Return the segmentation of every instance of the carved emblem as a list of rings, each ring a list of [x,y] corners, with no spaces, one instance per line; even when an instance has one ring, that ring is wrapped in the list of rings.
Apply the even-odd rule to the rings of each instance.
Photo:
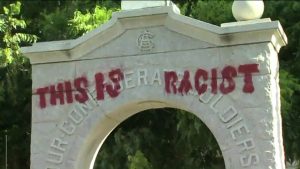
[[[154,38],[154,34],[147,30],[146,30],[138,37],[137,42],[137,44],[141,51],[149,51],[153,49],[155,45],[154,44],[152,40]]]

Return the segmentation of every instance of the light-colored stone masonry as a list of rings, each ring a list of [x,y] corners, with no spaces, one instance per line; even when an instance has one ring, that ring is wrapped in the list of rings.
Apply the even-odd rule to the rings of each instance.
[[[180,15],[178,9],[173,6],[166,6],[116,12],[109,22],[79,38],[74,40],[38,43],[30,47],[22,48],[23,53],[30,58],[32,65],[32,78],[33,82],[32,105],[31,169],[93,169],[93,162],[102,143],[112,130],[123,121],[134,114],[147,109],[170,107],[189,111],[201,119],[208,127],[216,138],[222,152],[227,169],[285,169],[282,139],[280,104],[280,94],[278,82],[278,59],[277,54],[282,46],[286,45],[287,39],[279,22],[266,19],[233,23],[222,24],[221,27]]]

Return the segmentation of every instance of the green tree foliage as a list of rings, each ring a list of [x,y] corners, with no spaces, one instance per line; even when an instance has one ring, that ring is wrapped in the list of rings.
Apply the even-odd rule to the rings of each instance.
[[[86,0],[71,0],[73,1],[65,0],[58,0],[56,1],[47,1],[50,5],[50,7],[46,7],[42,10],[38,11],[34,14],[40,16],[36,19],[38,24],[39,25],[34,25],[32,29],[34,30],[38,28],[34,33],[39,35],[42,41],[62,40],[76,38],[81,35],[90,30],[93,29],[109,19],[110,19],[111,13],[119,6],[117,2],[109,0],[94,1]],[[37,2],[43,0],[36,0]]]
[[[52,41],[55,40],[64,40],[69,38],[68,33],[67,35],[68,27],[67,23],[69,18],[71,17],[70,11],[69,13],[67,8],[60,9],[62,8],[56,8],[55,10],[50,12],[50,13],[47,11],[43,11],[41,14],[42,17],[40,21],[39,22],[40,34],[43,38],[42,40]]]
[[[193,7],[190,16],[196,19],[213,24],[218,25],[219,25],[222,23],[235,21],[232,14],[231,15],[231,10],[232,2],[227,0],[220,0],[216,1],[199,1],[193,5]]]
[[[286,160],[290,162],[291,163],[295,161],[299,162],[300,158],[300,152],[294,150],[300,150],[300,142],[299,144],[300,136],[300,126],[299,99],[300,99],[299,95],[300,87],[299,83],[299,79],[295,78],[292,74],[284,70],[281,70],[280,73],[281,98],[281,99],[283,123],[283,130]]]
[[[30,134],[30,114],[31,104],[30,100],[31,96],[31,82],[30,78],[31,74],[30,69],[30,65],[27,59],[22,56],[20,52],[20,44],[26,44],[34,42],[37,40],[37,36],[19,32],[22,29],[26,29],[26,22],[22,19],[18,18],[21,11],[21,2],[17,2],[3,7],[3,11],[0,12],[0,36],[2,40],[0,46],[0,126],[1,136],[8,135],[9,149],[9,168],[21,168],[25,166],[29,167],[29,159],[28,161],[29,154]],[[2,155],[0,157],[1,161],[4,161],[4,137],[0,137],[0,142],[1,146],[0,151]]]
[[[149,164],[149,162],[142,152],[139,150],[133,155],[135,156],[130,156],[128,157],[130,165],[129,164],[129,169],[152,169],[151,164]]]
[[[177,4],[179,7],[180,5],[181,12],[183,15],[188,16],[190,17],[192,12],[194,9],[195,4],[199,1],[197,0],[173,0],[175,1],[171,1]]]
[[[138,113],[122,123],[112,132],[103,145],[100,151],[94,169],[119,169],[128,168],[130,169],[135,166],[139,166],[143,168],[180,169],[184,168],[217,169],[225,168],[221,152],[214,137],[207,127],[195,116],[187,112],[175,109],[155,109]]]
[[[62,2],[58,3],[61,5],[54,5],[53,3],[54,8],[46,8],[42,11],[43,12],[39,11],[40,18],[38,23],[39,33],[42,38],[41,40],[43,41],[64,40],[68,39],[73,38],[69,33],[69,27],[68,23],[69,21],[73,16],[74,11],[78,10],[79,6],[88,6],[86,3],[78,1],[70,1],[68,2]]]
[[[25,28],[26,24],[24,20],[16,18],[16,16],[20,14],[20,10],[21,4],[22,3],[18,2],[14,4],[10,4],[9,7],[3,7],[3,14],[0,14],[0,37],[2,38],[2,42],[0,48],[0,66],[3,67],[11,63],[15,60],[19,63],[24,63],[23,57],[21,57],[19,49],[20,49],[19,43],[32,43],[36,41],[37,37],[33,35],[22,33],[14,32],[18,28]]]
[[[104,7],[103,7],[97,5],[93,10],[93,12],[86,11],[88,12],[85,14],[84,14],[80,11],[75,11],[74,14],[74,18],[69,21],[70,31],[69,31],[71,36],[80,36],[87,32],[92,30],[104,23],[108,21],[111,18],[112,12],[118,10],[116,9],[107,9]]]

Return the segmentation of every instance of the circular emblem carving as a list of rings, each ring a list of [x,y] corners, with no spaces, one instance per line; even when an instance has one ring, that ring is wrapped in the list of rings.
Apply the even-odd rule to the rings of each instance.
[[[147,30],[145,30],[138,38],[137,40],[137,44],[140,50],[143,51],[151,51],[154,47],[155,46],[152,40],[154,38],[154,34]]]

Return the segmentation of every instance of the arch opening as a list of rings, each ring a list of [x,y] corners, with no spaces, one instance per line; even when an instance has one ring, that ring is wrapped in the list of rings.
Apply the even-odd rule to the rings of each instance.
[[[221,150],[214,136],[207,126],[202,122],[200,118],[193,114],[180,109],[170,108],[157,108],[155,109],[148,109],[131,116],[119,124],[106,138],[102,140],[96,153],[97,158],[93,160],[90,169],[95,169],[112,168],[116,169],[121,168],[143,168],[148,169],[161,168],[165,169],[172,168],[198,168],[221,169],[225,168],[225,165]]]

